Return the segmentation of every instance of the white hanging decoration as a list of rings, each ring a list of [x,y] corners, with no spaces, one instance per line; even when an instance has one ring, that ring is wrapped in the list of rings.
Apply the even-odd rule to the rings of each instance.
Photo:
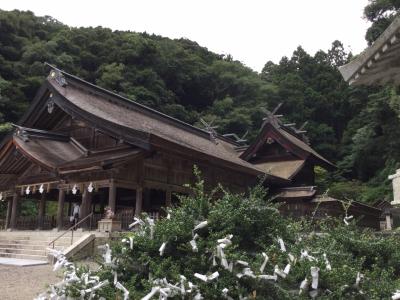
[[[308,285],[309,283],[307,278],[306,278],[301,282],[300,286],[299,295],[308,288]]]
[[[291,265],[289,264],[287,264],[283,271],[286,275],[288,275],[290,271]]]
[[[232,244],[232,241],[231,240],[233,236],[231,233],[230,235],[229,235],[226,237],[222,239],[218,239],[217,241],[219,244],[223,244],[226,245],[222,247],[225,248],[227,246]]]
[[[326,269],[327,271],[331,271],[332,269],[330,262],[328,261],[326,253],[323,253],[323,256],[325,261]]]
[[[30,185],[29,187],[28,185],[25,191],[26,195],[29,195],[31,191],[30,189]]]
[[[213,280],[219,277],[219,274],[217,270],[216,272],[212,273],[213,274],[206,276],[208,275],[205,275],[197,273],[194,274],[195,277],[205,282],[208,282]]]
[[[255,276],[253,271],[249,268],[244,268],[243,271],[243,276],[246,276],[252,278],[256,278],[256,276]]]
[[[393,299],[391,300],[399,300],[400,298],[400,290],[398,290],[395,292],[394,293],[391,298]]]
[[[78,189],[76,184],[74,184],[73,188],[71,189],[73,190],[71,190],[74,195],[77,194]]]
[[[198,252],[198,248],[197,246],[196,239],[199,237],[197,233],[196,233],[191,241],[189,242],[192,248],[193,253],[194,252]]]
[[[237,260],[236,263],[245,267],[248,267],[249,266],[248,262],[240,260]]]
[[[143,221],[140,219],[136,217],[134,217],[134,222],[132,223],[128,226],[129,228],[130,229],[134,227],[139,224],[139,225],[143,225],[145,224],[144,221]]]
[[[43,194],[44,190],[44,188],[43,184],[41,184],[38,191],[39,191],[40,194]]]
[[[104,244],[106,245],[101,245],[97,247],[100,249],[105,250],[105,254],[104,252],[103,257],[104,258],[105,264],[111,264],[112,262],[112,252],[110,248],[109,244]]]
[[[194,227],[193,231],[206,227],[208,225],[208,221],[205,221],[201,222],[197,225]]]
[[[354,285],[355,288],[359,288],[359,285],[361,281],[364,277],[364,275],[359,272],[357,272],[356,281]]]
[[[312,282],[311,286],[313,289],[317,289],[318,288],[319,272],[320,269],[317,267],[311,267],[310,269],[312,278]]]
[[[278,278],[276,274],[272,275],[265,275],[264,274],[256,276],[260,279],[268,280],[272,280],[277,281]]]
[[[281,239],[283,238],[278,237],[278,243],[280,244],[280,248],[282,252],[286,252],[286,248],[283,240]]]
[[[348,216],[346,215],[343,220],[346,225],[348,226],[349,225],[349,221],[354,218],[353,217],[352,215]]]
[[[116,271],[112,271],[112,272],[114,275],[114,277],[113,284],[116,285],[118,281],[118,275]]]
[[[150,229],[150,238],[153,239],[154,233],[154,228],[155,224],[154,220],[148,217],[146,219],[147,223],[148,222]]]
[[[278,275],[283,278],[286,278],[287,274],[278,267],[278,265],[275,265],[274,272],[274,274]]]
[[[87,189],[89,193],[92,193],[94,189],[93,182],[89,182],[91,183],[89,184]]]
[[[159,250],[160,256],[163,256],[167,243],[168,242],[162,242],[164,243],[160,246]]]
[[[124,293],[124,300],[128,300],[129,298],[129,291],[119,282],[118,281],[115,285],[116,288],[120,290]]]
[[[226,288],[225,287],[222,291],[222,294],[223,298],[230,300],[233,300],[233,298],[228,295],[229,290]]]
[[[263,252],[262,254],[264,258],[264,260],[260,268],[260,272],[263,273],[267,263],[269,259],[268,255],[267,254]]]
[[[3,192],[0,192],[0,201],[1,201],[5,200],[3,198]]]
[[[129,242],[131,251],[133,248],[133,237],[129,237]]]
[[[153,287],[151,291],[146,296],[141,299],[142,300],[150,300],[156,293],[160,291],[160,287],[158,285],[157,287]]]
[[[307,259],[310,261],[316,261],[318,260],[314,257],[309,255],[307,250],[301,250],[301,253],[300,260]]]

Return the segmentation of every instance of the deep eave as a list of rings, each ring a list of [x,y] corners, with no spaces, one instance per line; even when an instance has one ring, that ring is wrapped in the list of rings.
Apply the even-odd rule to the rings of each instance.
[[[397,16],[389,26],[374,43],[346,65],[339,67],[339,70],[345,81],[352,85],[382,85],[386,83],[391,83],[400,84],[400,16]]]

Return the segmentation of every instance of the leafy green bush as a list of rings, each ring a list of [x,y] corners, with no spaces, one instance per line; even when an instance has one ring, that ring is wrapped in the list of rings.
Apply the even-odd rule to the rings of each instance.
[[[204,182],[199,179],[190,196],[181,197],[179,206],[167,209],[169,216],[154,223],[144,215],[138,220],[136,230],[112,244],[112,261],[108,260],[98,272],[92,272],[90,276],[99,276],[100,281],[108,280],[109,284],[96,291],[94,298],[123,299],[122,285],[129,293],[124,296],[131,299],[141,299],[152,291],[155,299],[164,292],[172,299],[256,299],[305,299],[311,297],[322,299],[380,299],[390,297],[400,284],[400,243],[396,237],[384,237],[370,231],[358,228],[355,221],[346,226],[342,220],[330,218],[316,224],[306,220],[296,221],[280,217],[276,204],[266,200],[266,191],[258,185],[246,195],[227,193],[220,187],[218,193],[208,194],[204,192]],[[76,289],[69,287],[58,292],[61,294],[73,290],[76,296]],[[83,289],[82,280],[69,284]],[[317,286],[312,286],[313,279],[312,270]]]

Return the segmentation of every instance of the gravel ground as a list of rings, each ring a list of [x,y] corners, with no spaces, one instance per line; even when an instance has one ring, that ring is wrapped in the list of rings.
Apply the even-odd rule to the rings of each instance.
[[[46,290],[46,288],[49,284],[57,282],[61,279],[57,273],[52,271],[52,266],[48,265],[32,266],[28,266],[24,267],[16,266],[0,265],[0,282],[1,294],[0,298],[3,300],[29,300],[34,299],[37,295]]]
[[[24,267],[18,266],[0,265],[0,300],[32,300],[39,294],[45,291],[49,285],[58,282],[62,279],[63,271],[62,269],[57,272],[53,272],[51,265],[28,266]],[[95,270],[100,266],[91,259],[87,259],[74,262],[79,266],[88,266],[91,270]]]

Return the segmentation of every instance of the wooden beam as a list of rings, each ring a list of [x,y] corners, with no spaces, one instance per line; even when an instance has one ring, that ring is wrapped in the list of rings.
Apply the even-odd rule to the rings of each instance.
[[[180,185],[169,184],[161,182],[149,180],[144,180],[144,187],[148,188],[164,190],[170,190],[175,192],[179,192],[186,193],[190,191],[190,188],[185,187]]]
[[[110,180],[109,187],[109,196],[108,205],[111,209],[114,213],[115,212],[116,204],[116,188],[117,188],[114,180]]]
[[[39,203],[38,212],[38,229],[40,230],[44,229],[44,220],[46,204],[46,194],[44,191],[41,195],[41,198]]]
[[[139,216],[142,211],[143,203],[143,189],[140,187],[139,186],[136,190],[136,199],[135,212],[135,216]]]
[[[15,230],[16,229],[17,221],[17,219],[16,221],[18,213],[17,211],[18,203],[20,196],[20,195],[16,190],[13,195],[12,204],[12,208],[10,222],[10,228],[11,230]]]
[[[5,227],[7,230],[10,226],[10,223],[12,207],[12,202],[13,204],[12,198],[9,198],[8,201],[6,216],[6,220]]]
[[[134,189],[138,188],[138,184],[136,182],[132,181],[118,179],[114,179],[114,184],[115,182],[116,187],[128,189]]]
[[[170,207],[172,204],[172,193],[170,189],[169,189],[167,190],[166,191],[166,204],[165,202],[166,207]]]
[[[62,230],[63,228],[64,210],[65,192],[64,190],[60,189],[59,192],[58,201],[57,220],[57,228],[58,230]]]

